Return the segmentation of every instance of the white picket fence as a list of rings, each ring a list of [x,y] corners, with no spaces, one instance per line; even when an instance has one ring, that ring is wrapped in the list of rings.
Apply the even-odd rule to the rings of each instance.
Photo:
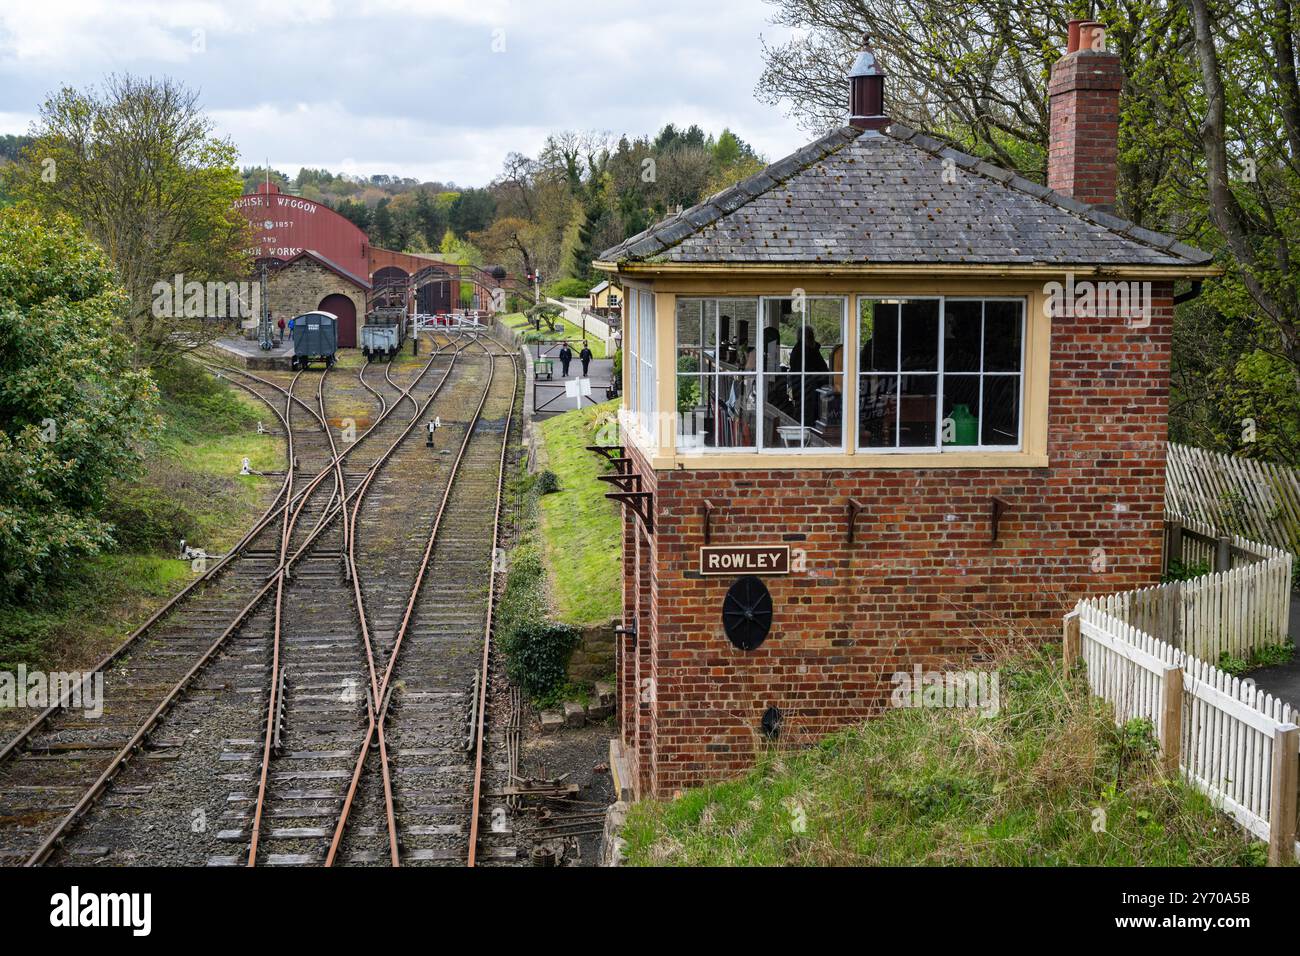
[[[1203,660],[1217,662],[1224,653],[1247,660],[1252,652],[1287,641],[1290,612],[1290,590],[1293,556],[1285,550],[1235,536],[1227,541],[1231,568],[1182,581],[1088,599],[1100,609],[1158,639]],[[1181,557],[1185,564],[1214,564],[1212,530],[1189,519],[1181,519],[1186,534],[1181,535]],[[1210,548],[1208,560],[1200,551]]]
[[[1084,600],[1066,617],[1064,650],[1067,669],[1082,657],[1091,691],[1112,704],[1117,724],[1144,717],[1152,723],[1169,772],[1179,772],[1249,832],[1270,843],[1269,862],[1277,864],[1300,856],[1300,844],[1295,843],[1298,768],[1300,764],[1300,734],[1292,707],[1254,688],[1252,682],[1236,678],[1109,613],[1098,601]]]
[[[1170,442],[1168,446],[1165,500],[1168,511],[1193,517],[1210,526],[1240,531],[1257,541],[1264,541],[1300,556],[1300,469],[1252,459],[1244,459]]]

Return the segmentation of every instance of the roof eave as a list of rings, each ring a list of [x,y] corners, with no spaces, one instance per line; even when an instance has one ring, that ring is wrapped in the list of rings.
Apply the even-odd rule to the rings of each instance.
[[[992,277],[1058,277],[1067,272],[1086,276],[1161,279],[1204,279],[1223,275],[1225,270],[1214,263],[1178,265],[1126,264],[1025,264],[947,263],[791,263],[657,262],[625,261],[595,261],[594,267],[603,272],[630,276],[707,275],[741,274],[752,275],[772,274],[777,275],[800,274],[884,276],[913,276],[931,274]]]

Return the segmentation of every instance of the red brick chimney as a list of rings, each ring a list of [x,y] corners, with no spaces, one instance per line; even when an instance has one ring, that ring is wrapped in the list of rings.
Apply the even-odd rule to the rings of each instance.
[[[1107,49],[1105,28],[1098,22],[1071,20],[1069,26],[1067,53],[1053,65],[1049,84],[1050,104],[1050,136],[1047,178],[1048,187],[1085,203],[1111,208],[1116,201],[1119,104],[1123,75],[1119,56]]]

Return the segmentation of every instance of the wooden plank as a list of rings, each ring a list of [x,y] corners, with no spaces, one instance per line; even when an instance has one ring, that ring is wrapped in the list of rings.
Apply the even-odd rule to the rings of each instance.
[[[1068,675],[1080,656],[1080,622],[1079,611],[1077,608],[1065,616],[1063,626],[1063,663],[1064,673]]]
[[[1176,774],[1181,761],[1183,698],[1183,671],[1179,666],[1167,665],[1161,676],[1161,718],[1159,723],[1160,745],[1165,773],[1170,776]]]
[[[1295,861],[1296,814],[1297,808],[1297,747],[1300,743],[1300,729],[1293,725],[1285,725],[1276,729],[1273,736],[1272,773],[1269,822],[1269,866],[1278,866]]]

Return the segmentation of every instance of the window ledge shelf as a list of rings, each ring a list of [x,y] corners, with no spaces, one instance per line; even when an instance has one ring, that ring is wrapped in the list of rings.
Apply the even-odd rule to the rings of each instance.
[[[1048,455],[1023,452],[983,452],[859,454],[834,454],[763,452],[709,452],[671,455],[649,454],[650,467],[655,470],[689,470],[712,471],[735,470],[884,470],[907,471],[926,469],[1002,469],[1045,468],[1049,466]]]

